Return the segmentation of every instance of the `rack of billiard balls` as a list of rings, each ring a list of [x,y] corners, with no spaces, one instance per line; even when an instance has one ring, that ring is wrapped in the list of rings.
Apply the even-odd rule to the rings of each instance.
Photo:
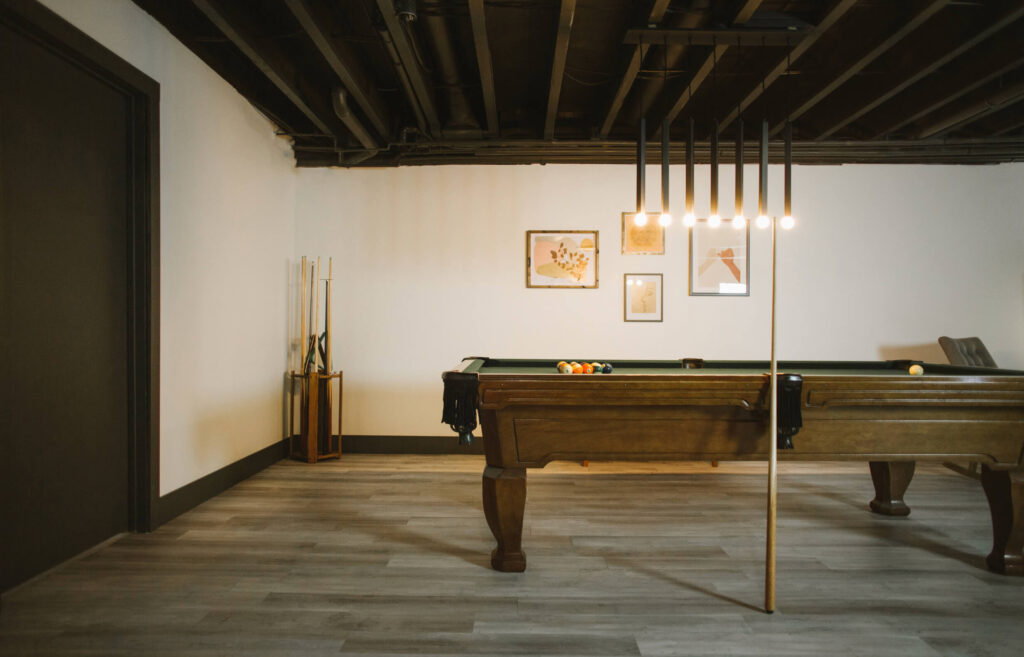
[[[574,361],[571,362],[561,361],[555,366],[558,372],[564,374],[607,374],[612,373],[613,367],[610,363],[590,362],[585,362],[581,363]]]

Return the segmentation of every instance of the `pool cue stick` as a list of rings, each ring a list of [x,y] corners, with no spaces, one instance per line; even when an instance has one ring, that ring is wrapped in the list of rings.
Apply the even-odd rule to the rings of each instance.
[[[317,361],[319,354],[319,349],[320,321],[319,312],[320,308],[319,299],[320,267],[320,256],[318,256],[316,263],[315,286],[316,310],[314,315],[315,319],[314,339],[313,344],[314,355],[313,364],[314,370],[317,369]]]
[[[768,490],[767,517],[766,572],[765,597],[765,609],[767,613],[773,613],[775,608],[776,542],[777,490],[777,429],[778,423],[776,339],[776,222],[773,217],[771,234],[772,250],[771,323],[771,361],[770,373],[771,377]]]
[[[306,258],[304,255],[301,260],[300,289],[300,304],[299,308],[300,322],[300,363],[298,369],[300,371],[304,371],[306,359],[306,345],[307,341],[305,319],[306,315],[305,310],[306,270]]]
[[[325,317],[326,351],[327,362],[325,364],[328,373],[332,373],[332,360],[333,362],[331,347],[331,283],[333,279],[333,258],[329,256],[329,262],[328,269],[329,273],[326,282]]]
[[[308,312],[309,316],[309,331],[313,332],[313,305],[314,283],[314,267],[311,263],[308,270],[310,271],[309,280]],[[312,333],[308,333],[304,338],[311,352],[315,347],[315,340],[312,340]],[[309,373],[305,371],[310,361],[306,360],[303,364],[303,369],[304,373]],[[315,365],[315,353],[312,354]],[[307,353],[307,359],[311,354]]]

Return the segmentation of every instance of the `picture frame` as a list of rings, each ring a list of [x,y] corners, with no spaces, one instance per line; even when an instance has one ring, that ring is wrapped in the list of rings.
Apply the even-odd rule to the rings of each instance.
[[[665,228],[656,221],[650,218],[645,226],[639,227],[634,224],[633,219],[637,213],[633,212],[621,212],[622,228],[622,240],[621,253],[625,255],[665,255]]]
[[[526,234],[526,288],[597,288],[599,283],[598,271],[599,253],[599,230],[528,230]]]
[[[623,294],[623,318],[625,322],[662,322],[664,293],[663,288],[663,275],[659,273],[625,273],[624,277]]]
[[[730,222],[724,220],[718,228],[709,228],[707,219],[699,219],[689,232],[689,296],[749,296],[750,247],[750,227],[748,222],[743,230],[738,230],[732,227]]]

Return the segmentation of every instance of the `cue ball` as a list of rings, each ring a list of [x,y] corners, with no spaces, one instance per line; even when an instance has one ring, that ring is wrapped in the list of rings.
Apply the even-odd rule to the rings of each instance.
[[[922,366],[918,364],[915,364],[910,366],[909,370],[909,374],[914,375],[921,375],[924,371]]]

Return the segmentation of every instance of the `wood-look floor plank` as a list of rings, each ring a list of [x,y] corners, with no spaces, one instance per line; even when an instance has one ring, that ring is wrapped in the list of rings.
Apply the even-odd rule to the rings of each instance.
[[[914,512],[907,519],[877,516],[866,509],[874,490],[865,464],[780,464],[777,613],[762,614],[765,486],[763,464],[725,463],[714,469],[703,463],[556,464],[529,473],[524,540],[529,566],[525,573],[498,573],[488,566],[493,542],[480,506],[482,457],[346,455],[342,460],[312,465],[283,461],[147,535],[128,535],[5,596],[0,616],[0,655],[501,655],[825,655],[876,656],[1019,655],[1024,644],[1024,579],[995,576],[983,567],[991,539],[987,505],[978,483],[933,465],[920,465],[906,498]]]

